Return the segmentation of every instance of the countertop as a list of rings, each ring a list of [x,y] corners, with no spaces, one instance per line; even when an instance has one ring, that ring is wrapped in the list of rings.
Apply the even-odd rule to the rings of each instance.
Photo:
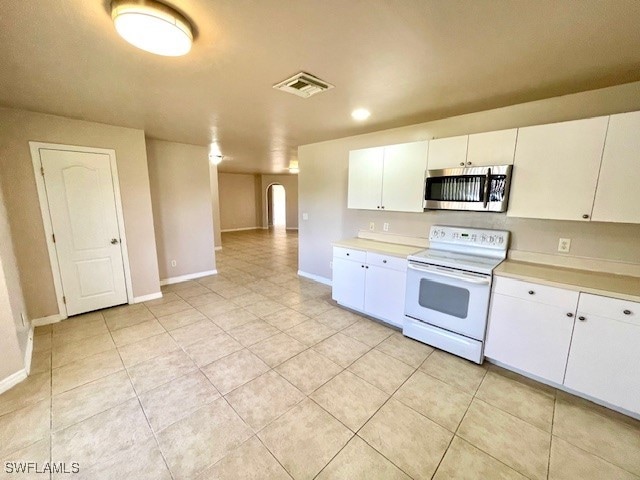
[[[390,255],[398,257],[405,258],[410,255],[418,252],[424,250],[424,247],[420,247],[407,245],[384,242],[359,238],[351,238],[338,241],[332,243],[333,246],[369,251],[377,253]]]
[[[599,295],[613,297],[631,301],[640,302],[640,277],[629,276],[560,267],[542,264],[529,263],[511,260],[506,260],[494,270],[495,275],[522,280]]]

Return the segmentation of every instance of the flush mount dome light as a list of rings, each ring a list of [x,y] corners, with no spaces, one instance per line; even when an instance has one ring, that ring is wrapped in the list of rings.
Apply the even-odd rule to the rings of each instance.
[[[190,51],[193,39],[193,34],[191,26],[186,18],[174,9],[154,0],[113,0],[111,4],[111,15],[117,32],[128,42],[136,47],[154,54],[166,56],[178,56],[185,55]]]

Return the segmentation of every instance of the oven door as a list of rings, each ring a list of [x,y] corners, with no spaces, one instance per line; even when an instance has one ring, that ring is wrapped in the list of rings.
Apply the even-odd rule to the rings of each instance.
[[[407,275],[405,305],[405,315],[432,325],[482,341],[484,340],[486,327],[491,285],[491,275],[478,274],[439,266],[410,262],[408,266]]]

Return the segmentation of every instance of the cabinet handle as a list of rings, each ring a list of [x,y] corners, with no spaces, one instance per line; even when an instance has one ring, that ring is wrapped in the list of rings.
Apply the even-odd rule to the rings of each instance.
[[[472,165],[472,162],[468,161],[470,162],[467,162],[467,165]]]
[[[462,163],[461,161],[460,166],[464,166],[465,165],[463,161]]]
[[[535,291],[531,290],[529,291],[528,292],[529,295],[534,295],[535,293]]]
[[[350,253],[346,253],[346,256],[350,256]]]
[[[629,310],[627,309],[622,312],[626,315],[630,315],[633,313]]]
[[[383,209],[385,209],[385,207],[383,206],[380,207]]]
[[[368,266],[364,267],[367,269],[370,267]]]
[[[387,260],[383,260],[383,263],[386,264],[387,262]]]
[[[588,219],[589,217],[589,215],[587,214],[583,214],[582,217],[584,219]]]
[[[376,207],[379,209],[382,207],[378,206]]]
[[[362,265],[361,264],[361,268],[364,268],[366,266]]]
[[[575,315],[574,314],[570,312],[565,315],[570,318],[571,318]]]
[[[586,319],[587,318],[583,316],[580,316],[577,318],[581,321],[585,321]]]

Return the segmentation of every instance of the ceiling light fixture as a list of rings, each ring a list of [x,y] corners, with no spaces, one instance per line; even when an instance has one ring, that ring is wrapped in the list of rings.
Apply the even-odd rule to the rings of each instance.
[[[113,0],[111,4],[111,15],[117,32],[128,42],[136,47],[154,54],[165,56],[179,56],[187,54],[191,49],[193,38],[192,28],[188,20],[178,12],[170,7],[154,0]]]
[[[363,121],[369,118],[371,114],[367,109],[362,108],[358,108],[354,110],[353,110],[351,114],[352,118],[355,120],[359,121]]]
[[[218,165],[222,162],[223,158],[223,156],[221,155],[212,155],[214,156],[210,156],[210,159],[213,165]]]

